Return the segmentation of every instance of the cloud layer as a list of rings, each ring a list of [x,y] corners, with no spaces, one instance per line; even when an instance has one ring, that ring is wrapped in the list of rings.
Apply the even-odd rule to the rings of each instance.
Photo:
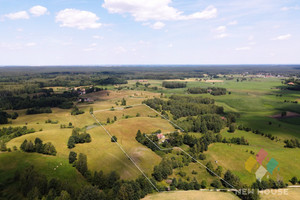
[[[136,21],[142,21],[155,20],[159,21],[176,20],[181,20],[202,19],[209,19],[217,17],[217,9],[213,6],[209,6],[201,12],[197,12],[189,15],[184,15],[183,12],[171,6],[172,0],[105,0],[102,6],[106,9],[111,13],[125,14],[128,13],[133,16]]]
[[[287,34],[285,35],[281,35],[271,39],[272,40],[286,40],[290,38],[291,36],[291,34]]]

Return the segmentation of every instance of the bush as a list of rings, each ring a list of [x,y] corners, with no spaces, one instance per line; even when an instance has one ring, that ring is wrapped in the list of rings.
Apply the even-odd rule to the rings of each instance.
[[[72,110],[71,113],[71,115],[75,115],[84,114],[84,111],[80,110],[79,109],[76,105]]]
[[[116,136],[112,136],[111,141],[112,142],[117,142],[117,137]]]

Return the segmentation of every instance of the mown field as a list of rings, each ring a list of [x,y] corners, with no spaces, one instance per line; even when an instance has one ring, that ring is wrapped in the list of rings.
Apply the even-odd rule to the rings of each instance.
[[[169,200],[207,200],[205,199],[214,200],[220,200],[218,199],[227,200],[233,200],[240,199],[234,195],[230,193],[219,192],[201,191],[176,191],[174,192],[165,192],[154,194],[148,195],[142,200],[162,200],[160,199]]]
[[[299,199],[300,193],[300,188],[290,188],[286,189],[273,190],[270,192],[264,191],[260,193],[261,200],[274,200],[272,199],[281,200],[295,200]]]

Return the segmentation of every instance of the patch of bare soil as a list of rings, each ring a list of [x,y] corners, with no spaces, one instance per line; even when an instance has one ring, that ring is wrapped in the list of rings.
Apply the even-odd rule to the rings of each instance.
[[[225,82],[222,80],[207,80],[205,81],[211,83],[216,82]]]
[[[300,115],[300,114],[293,112],[288,112],[287,111],[286,116],[282,116],[281,114],[278,114],[270,116],[270,117],[275,119],[288,118],[299,117]]]

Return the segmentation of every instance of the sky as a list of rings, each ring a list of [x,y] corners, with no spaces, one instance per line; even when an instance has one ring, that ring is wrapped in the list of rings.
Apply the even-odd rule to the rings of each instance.
[[[300,0],[294,0],[201,0],[25,0],[0,0],[0,65],[31,65],[35,66],[50,65],[129,65],[174,64],[178,65],[189,64],[300,64]]]

